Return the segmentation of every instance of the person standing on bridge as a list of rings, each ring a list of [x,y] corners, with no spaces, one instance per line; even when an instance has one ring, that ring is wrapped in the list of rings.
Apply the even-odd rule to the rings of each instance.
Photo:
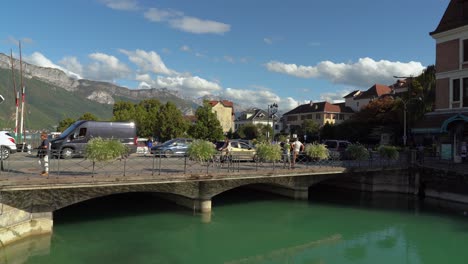
[[[49,170],[49,149],[50,144],[49,142],[47,133],[43,132],[41,134],[41,140],[42,140],[41,144],[38,148],[38,152],[37,156],[39,157],[39,162],[42,168],[42,171],[41,176],[48,176]]]
[[[293,153],[292,166],[290,167],[294,168],[296,161],[297,157],[298,157],[300,152],[304,150],[304,145],[298,140],[300,139],[297,139],[293,142],[292,147]]]

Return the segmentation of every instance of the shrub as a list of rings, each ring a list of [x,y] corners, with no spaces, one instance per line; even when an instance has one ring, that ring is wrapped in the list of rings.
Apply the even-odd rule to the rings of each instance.
[[[329,150],[325,147],[327,146],[323,144],[313,143],[314,144],[310,144],[306,145],[305,150],[306,155],[315,160],[321,160],[328,159],[330,156]]]
[[[87,145],[85,149],[86,158],[91,160],[100,162],[103,161],[107,161],[115,159],[127,155],[129,151],[127,147],[119,141],[115,139],[104,139],[97,137],[90,140]]]
[[[263,143],[261,143],[257,145],[256,149],[258,158],[265,161],[277,161],[281,159],[281,146],[277,144]]]
[[[204,140],[194,140],[189,146],[187,150],[187,153],[190,159],[201,162],[210,160],[216,152],[216,150],[214,146],[211,142]]]
[[[398,149],[394,146],[380,145],[377,150],[380,156],[383,158],[389,159],[396,160],[399,158],[399,154]]]
[[[369,151],[363,145],[357,144],[352,144],[348,146],[345,151],[347,157],[353,160],[368,160],[369,158]]]

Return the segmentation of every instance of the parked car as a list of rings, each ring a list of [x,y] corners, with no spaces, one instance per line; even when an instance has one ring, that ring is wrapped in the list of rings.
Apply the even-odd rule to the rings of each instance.
[[[185,138],[176,138],[167,141],[161,144],[156,145],[151,148],[151,154],[158,155],[162,155],[165,157],[170,157],[175,155],[179,156],[183,156],[186,155],[188,147],[193,141],[193,139]]]
[[[351,144],[349,141],[343,140],[325,140],[324,143],[329,151],[331,157],[336,159],[340,159],[344,158],[346,148]]]
[[[8,158],[11,154],[16,153],[17,151],[16,143],[14,138],[9,132],[5,131],[0,131],[0,159],[4,160]]]
[[[231,146],[231,150],[230,154],[231,154],[233,160],[239,160],[256,161],[257,159],[256,149],[243,140],[231,140],[230,142]],[[224,141],[219,141],[215,143],[216,147],[217,151],[218,150],[224,145]]]

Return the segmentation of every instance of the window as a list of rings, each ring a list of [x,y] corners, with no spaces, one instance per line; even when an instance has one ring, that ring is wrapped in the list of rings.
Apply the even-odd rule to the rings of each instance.
[[[359,102],[356,102],[356,106],[359,107]]]
[[[305,115],[301,115],[301,120],[305,120],[306,118],[306,116]]]
[[[296,116],[287,116],[287,121],[297,121],[298,119],[298,117]]]
[[[317,120],[321,119],[321,115],[320,114],[316,114],[316,119],[319,119]]]
[[[344,114],[339,114],[339,120],[344,120]]]
[[[462,107],[468,107],[468,78],[463,78],[463,94],[462,99],[463,97]]]
[[[460,79],[454,79],[452,82],[452,102],[459,102],[460,100]]]
[[[468,62],[468,39],[464,39],[463,42],[463,62]]]

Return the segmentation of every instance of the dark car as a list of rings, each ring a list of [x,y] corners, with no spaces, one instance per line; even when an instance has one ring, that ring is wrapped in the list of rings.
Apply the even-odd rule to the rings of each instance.
[[[85,153],[86,146],[90,139],[99,137],[105,139],[113,139],[117,140],[128,147],[129,153],[135,153],[137,148],[136,143],[137,140],[135,123],[131,122],[111,122],[91,121],[81,120],[74,123],[58,136],[50,141],[51,145],[51,150],[54,156],[67,159],[68,158],[83,156]]]
[[[175,155],[180,156],[184,156],[186,153],[189,146],[193,141],[193,139],[185,138],[176,138],[167,141],[163,143],[152,147],[151,150],[151,154],[160,155],[162,155],[166,157],[174,156]]]

